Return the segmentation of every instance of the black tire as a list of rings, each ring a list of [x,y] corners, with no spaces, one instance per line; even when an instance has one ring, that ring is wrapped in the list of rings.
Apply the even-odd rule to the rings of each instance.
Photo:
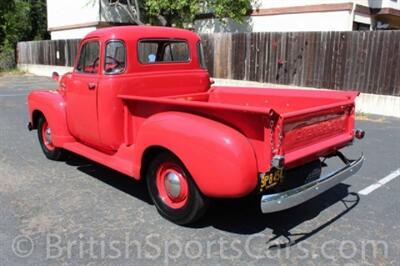
[[[48,159],[58,161],[64,160],[67,156],[67,152],[64,150],[60,148],[54,147],[53,149],[49,149],[44,142],[43,131],[43,125],[44,127],[47,122],[44,116],[40,117],[38,121],[38,125],[37,129],[39,142],[43,151],[43,152]]]
[[[193,180],[193,179],[188,171],[181,161],[174,155],[168,152],[163,152],[154,158],[149,165],[146,172],[146,181],[148,190],[151,198],[161,216],[162,216],[168,220],[179,225],[185,225],[192,224],[202,217],[206,212],[208,205],[208,200],[199,190]],[[166,203],[162,198],[158,189],[156,181],[158,172],[161,166],[166,163],[172,163],[178,165],[183,170],[183,174],[187,183],[187,199],[182,207],[176,208],[172,208],[166,204]]]

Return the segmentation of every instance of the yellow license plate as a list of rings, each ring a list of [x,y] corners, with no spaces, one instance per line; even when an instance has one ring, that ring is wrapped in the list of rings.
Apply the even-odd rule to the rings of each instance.
[[[284,172],[283,169],[273,169],[273,170],[261,176],[260,181],[259,189],[258,192],[261,193],[268,189],[269,189],[281,183],[283,179]]]

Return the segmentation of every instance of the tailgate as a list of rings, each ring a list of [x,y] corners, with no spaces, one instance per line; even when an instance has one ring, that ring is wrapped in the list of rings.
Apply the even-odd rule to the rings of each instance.
[[[353,139],[354,133],[355,110],[354,99],[342,101],[333,104],[320,106],[293,112],[282,114],[281,113],[275,128],[276,151],[285,156],[285,164],[288,166],[299,164],[308,160],[312,160],[330,153],[347,145]]]

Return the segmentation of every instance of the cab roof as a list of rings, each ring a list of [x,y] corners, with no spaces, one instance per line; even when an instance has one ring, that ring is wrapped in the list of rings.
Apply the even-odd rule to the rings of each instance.
[[[199,36],[193,32],[186,30],[176,28],[168,27],[146,26],[118,26],[116,27],[109,27],[96,30],[86,35],[84,39],[93,38],[99,38],[105,40],[115,39],[128,40],[135,40],[146,38],[163,38],[171,39],[175,38],[196,41],[200,40]]]

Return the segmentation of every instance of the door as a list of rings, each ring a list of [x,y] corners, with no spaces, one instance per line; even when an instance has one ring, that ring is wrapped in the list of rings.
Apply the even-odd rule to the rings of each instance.
[[[68,86],[66,95],[67,99],[67,119],[70,132],[81,142],[95,146],[100,145],[100,140],[98,126],[97,103],[97,99],[98,81],[100,77],[100,44],[98,40],[89,40],[82,44],[81,47],[79,59],[74,71],[70,82]]]

